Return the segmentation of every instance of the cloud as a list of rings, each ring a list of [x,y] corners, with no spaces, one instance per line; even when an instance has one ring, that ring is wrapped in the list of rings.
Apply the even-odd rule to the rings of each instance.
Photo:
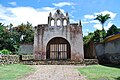
[[[75,19],[70,19],[70,22],[73,23],[78,23],[78,21],[73,20]]]
[[[83,32],[84,37],[85,36],[89,34],[88,33],[91,31],[89,29],[85,29]]]
[[[53,3],[54,6],[58,7],[69,6],[74,5],[74,3],[68,2],[62,2],[58,3]]]
[[[91,23],[97,23],[95,24],[101,23],[97,20],[92,20],[88,22]]]
[[[92,26],[96,29],[102,30],[102,27],[100,23],[96,24],[95,24]]]
[[[82,20],[81,21],[82,24],[86,24],[89,23],[89,22]]]
[[[107,24],[106,22],[104,27],[106,31],[110,26],[111,28],[112,23],[113,25],[112,20],[114,20],[115,16],[116,18],[117,13],[112,12],[108,11],[101,11],[103,12],[98,12],[91,15],[91,14],[84,15],[83,23],[84,22],[86,23],[84,24],[89,24],[89,23],[94,25],[92,26],[96,29],[97,29],[101,30],[102,28],[102,27],[99,21],[95,20],[94,20],[96,16],[97,15],[101,14],[105,15],[106,14],[110,14],[111,19],[110,20]]]
[[[108,11],[102,11],[104,12],[94,13],[96,15],[102,14],[105,15],[106,14],[110,14],[111,19],[110,20],[108,23],[107,22],[105,26],[104,24],[104,29],[107,30],[111,27],[113,23],[112,24],[112,20],[114,20],[115,16],[116,18],[117,13],[115,13]],[[94,28],[99,29],[100,29],[101,31],[102,27],[100,23],[98,23],[94,25]],[[98,20],[98,22],[99,22],[99,21]]]
[[[112,23],[111,20],[107,25],[107,26],[103,27],[106,29],[104,30],[108,30],[114,23]]]
[[[84,15],[84,18],[87,19],[94,19],[95,17],[95,15],[91,15],[87,14],[89,15]]]
[[[116,17],[117,13],[115,13],[108,11],[102,11],[104,12],[94,13],[96,15],[102,14],[105,15],[106,14],[110,14],[111,20],[112,20]]]
[[[16,2],[10,2],[7,4],[13,5],[11,6],[16,6],[17,5]]]
[[[93,15],[90,14],[84,15],[85,20],[86,19],[93,19],[97,16],[96,15],[102,14],[105,15],[106,14],[110,14],[111,20],[112,20],[116,17],[117,13],[115,13],[108,11],[101,11],[103,12],[98,12],[93,14]]]
[[[96,29],[102,30],[102,26],[99,22],[98,24],[94,24],[93,28],[94,27]],[[105,26],[104,27],[105,30],[107,30],[114,24],[111,22],[112,21],[108,22],[109,23]]]
[[[36,10],[45,11],[52,11],[56,9],[54,8],[48,7],[44,7]]]
[[[53,16],[53,14],[56,10],[56,8],[54,7],[45,7],[34,9],[36,8],[30,7],[13,7],[15,8],[11,7],[6,7],[0,4],[0,22],[1,22],[6,25],[9,25],[11,22],[14,26],[18,26],[17,25],[22,23],[26,23],[27,21],[33,24],[33,26],[35,26],[39,24],[47,24],[48,18],[49,13],[51,12],[52,14]],[[62,9],[60,9],[63,14],[65,14],[65,11]],[[77,21],[71,20],[72,22],[76,22]]]
[[[55,8],[44,7],[44,8],[37,9],[30,7],[14,7],[16,8],[9,7],[5,7],[1,5],[0,6],[0,22],[5,23],[3,24],[7,25],[11,23],[15,26],[17,26],[17,25],[22,23],[26,23],[27,21],[31,23],[35,26],[39,24],[47,24],[49,12],[52,11],[50,12],[55,12]]]

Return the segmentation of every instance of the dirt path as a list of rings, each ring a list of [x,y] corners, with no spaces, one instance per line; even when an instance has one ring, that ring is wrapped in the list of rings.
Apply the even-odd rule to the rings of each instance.
[[[38,70],[32,74],[29,75],[21,79],[18,80],[87,80],[82,76],[81,76],[77,70],[77,69],[74,68],[81,67],[83,66],[79,66],[67,65],[32,65]]]

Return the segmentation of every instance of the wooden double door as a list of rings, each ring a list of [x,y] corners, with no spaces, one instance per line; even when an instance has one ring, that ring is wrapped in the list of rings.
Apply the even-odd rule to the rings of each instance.
[[[46,49],[47,51],[46,58],[52,60],[64,60],[72,58],[71,57],[71,53],[70,46],[69,42],[65,39],[60,37],[56,37],[52,39],[51,39],[48,44]]]

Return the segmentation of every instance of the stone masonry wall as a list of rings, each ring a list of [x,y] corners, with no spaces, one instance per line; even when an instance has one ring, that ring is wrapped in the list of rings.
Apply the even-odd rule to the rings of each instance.
[[[34,57],[33,55],[0,55],[0,65],[7,64],[14,64],[19,63],[23,61],[31,61],[35,58]]]
[[[0,55],[0,65],[7,64],[12,64],[19,63],[19,55]]]
[[[120,64],[120,38],[112,41],[111,41],[101,44],[96,45],[96,53],[100,62],[103,63],[107,63]]]
[[[34,58],[34,56],[32,55],[22,55],[22,60],[33,60]]]
[[[34,51],[35,59],[42,60],[46,60],[46,48],[48,43],[52,38],[59,37],[66,39],[70,44],[71,48],[71,60],[83,60],[84,58],[83,43],[83,39],[81,26],[78,26],[78,24],[73,24],[69,26],[54,26],[40,25],[36,27],[36,29],[34,39]]]
[[[54,61],[54,60],[43,61],[39,60],[41,61],[36,60],[38,61],[34,60],[33,55],[22,55],[22,60],[20,60],[20,55],[1,55],[0,58],[0,65],[12,64],[23,63],[21,64],[35,65],[82,65],[86,64],[84,65],[98,64],[98,60],[96,59],[84,59],[84,61],[79,61],[65,60]]]
[[[27,55],[33,54],[33,44],[21,44],[18,51],[19,54],[29,54]]]

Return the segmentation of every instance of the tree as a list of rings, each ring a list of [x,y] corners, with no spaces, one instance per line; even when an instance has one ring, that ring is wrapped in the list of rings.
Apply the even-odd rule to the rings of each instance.
[[[32,24],[31,24],[28,22],[27,21],[26,27],[26,31],[25,36],[23,40],[23,43],[33,43],[34,39],[34,30]]]
[[[102,15],[104,14],[98,14],[100,15],[96,15],[98,16],[94,19],[97,20],[101,23],[102,27],[103,30],[104,28],[104,24],[107,20],[111,18],[110,15],[111,14]]]
[[[12,24],[5,26],[3,25],[5,24],[0,23],[0,50],[6,49],[13,52],[15,51],[16,52],[18,48],[21,43],[33,43],[34,37],[34,30],[32,26],[32,23],[31,25],[28,21],[27,24],[23,24],[22,22],[22,24],[17,26],[18,27],[13,27],[13,25]]]
[[[105,32],[104,28],[104,24],[107,20],[111,18],[110,15],[111,14],[104,14],[106,15],[100,14],[98,15],[96,15],[98,16],[94,19],[97,20],[101,23],[103,32],[102,33],[102,38],[104,39],[105,38],[104,34]]]
[[[18,43],[33,43],[34,37],[34,30],[32,24],[31,25],[28,21],[27,24],[23,24],[23,23],[19,25],[16,27],[14,27],[13,32],[15,38]]]
[[[0,23],[0,50],[6,49],[12,51],[16,50],[15,49],[13,45],[14,45],[14,42],[11,38],[11,34],[9,30],[8,30],[6,26],[3,25],[5,24]]]
[[[95,42],[96,43],[102,42],[102,32],[104,31],[101,30],[97,30],[92,33],[91,32],[86,36],[83,37],[83,40],[85,45],[89,43],[91,40]],[[107,33],[103,34],[106,35],[106,34]]]
[[[94,30],[94,37],[93,35],[94,41],[95,42],[100,42],[101,40],[100,30],[96,30],[95,32]]]
[[[107,36],[109,36],[115,34],[119,32],[119,29],[113,24],[109,29],[107,32]]]
[[[94,33],[89,33],[88,35],[83,37],[84,44],[87,44],[91,41],[89,40],[93,40]]]

